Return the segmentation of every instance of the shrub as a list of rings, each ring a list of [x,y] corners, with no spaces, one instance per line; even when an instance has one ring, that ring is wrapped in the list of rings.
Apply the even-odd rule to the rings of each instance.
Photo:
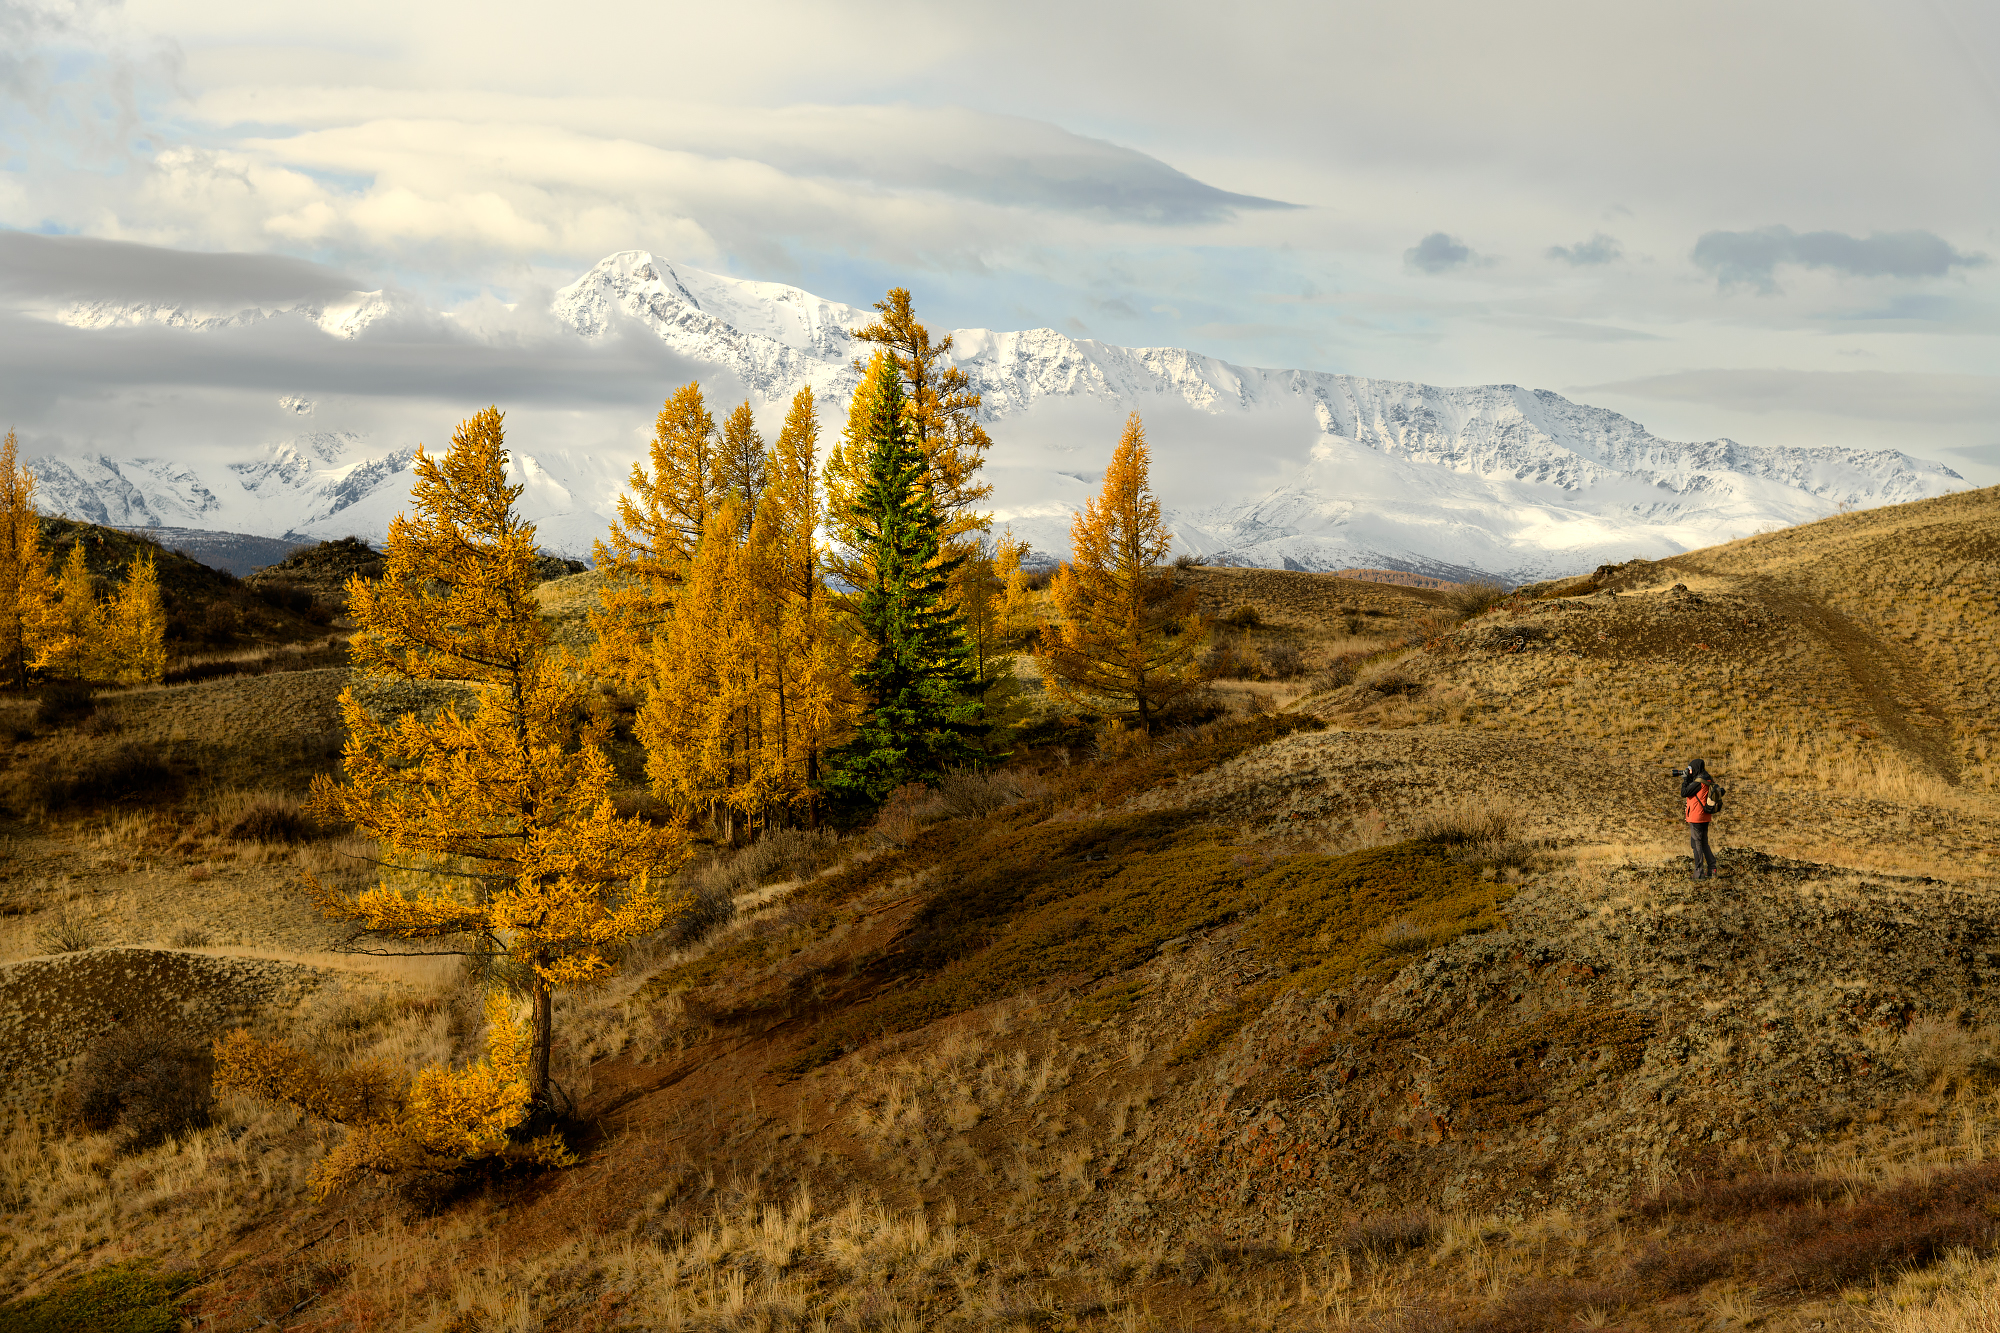
[[[147,1148],[190,1130],[204,1128],[213,1122],[213,1056],[205,1041],[161,1024],[112,1030],[88,1050],[64,1090],[64,1106],[70,1120],[84,1130],[101,1133],[117,1127],[124,1130],[123,1146],[127,1151]]]
[[[1493,579],[1478,579],[1459,584],[1445,591],[1445,604],[1461,618],[1471,618],[1491,609],[1507,596],[1507,588]]]
[[[95,736],[109,736],[121,734],[124,729],[124,719],[118,710],[110,708],[99,708],[83,723],[83,729],[87,734]]]
[[[126,742],[107,752],[70,756],[35,780],[14,784],[9,803],[17,809],[34,807],[46,812],[132,800],[157,800],[172,796],[176,783],[175,775],[155,747],[143,742]]]
[[[695,943],[727,925],[735,916],[734,881],[721,862],[712,862],[691,874],[688,885],[692,895],[690,902],[667,928],[667,936],[674,944],[683,946]]]
[[[1480,804],[1458,804],[1427,811],[1417,822],[1411,834],[1416,838],[1449,846],[1504,842],[1508,836],[1511,820],[1507,812],[1499,807]]]
[[[1353,652],[1337,655],[1313,678],[1312,687],[1314,691],[1328,691],[1345,687],[1354,684],[1368,656],[1366,652]]]
[[[198,1279],[190,1270],[159,1270],[153,1260],[107,1266],[64,1280],[44,1294],[22,1302],[0,1305],[0,1327],[11,1333],[175,1333],[183,1324],[176,1311],[182,1296]]]
[[[74,723],[92,715],[95,710],[95,687],[89,682],[77,680],[63,679],[50,682],[40,692],[35,717],[36,724],[42,727],[57,727]]]
[[[1262,623],[1261,616],[1255,607],[1245,604],[1238,604],[1221,617],[1219,623],[1238,630],[1247,630],[1259,627]]]
[[[170,935],[169,942],[172,947],[190,949],[207,947],[211,942],[212,937],[206,928],[190,923],[177,926]]]
[[[1294,679],[1306,672],[1306,661],[1304,656],[1296,646],[1288,642],[1278,641],[1269,644],[1264,648],[1261,655],[1265,669],[1272,678],[1284,680]]]
[[[42,953],[51,954],[80,952],[96,947],[98,940],[96,929],[90,918],[66,902],[58,907],[51,917],[34,930],[34,943]]]
[[[1349,1226],[1339,1241],[1340,1248],[1350,1253],[1368,1253],[1387,1256],[1428,1248],[1439,1236],[1439,1227],[1428,1213],[1406,1212],[1367,1217]]]
[[[1212,679],[1231,679],[1254,680],[1262,677],[1262,667],[1257,652],[1246,640],[1239,638],[1234,640],[1221,640],[1206,650],[1200,660],[1200,670],[1205,677]]]
[[[226,835],[231,841],[291,844],[309,841],[319,836],[319,828],[294,807],[272,801],[261,801],[252,805],[228,829]]]
[[[203,620],[203,630],[205,638],[217,642],[229,642],[242,630],[243,620],[241,612],[233,603],[225,601],[215,601],[206,608]]]
[[[275,580],[262,582],[256,585],[255,592],[259,599],[273,608],[303,614],[313,606],[314,598],[311,591],[288,581]]]
[[[1383,696],[1412,695],[1420,692],[1423,687],[1421,682],[1409,671],[1399,666],[1389,666],[1369,675],[1360,682],[1368,689]]]
[[[997,769],[962,771],[947,774],[938,783],[936,801],[948,818],[984,817],[1002,808],[1046,795],[1047,785],[1036,775]]]
[[[1184,552],[1175,556],[1172,563],[1174,568],[1182,570],[1203,567],[1208,564],[1208,557],[1191,553]]]

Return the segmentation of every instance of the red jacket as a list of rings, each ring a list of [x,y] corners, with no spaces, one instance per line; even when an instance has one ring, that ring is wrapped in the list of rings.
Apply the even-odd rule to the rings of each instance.
[[[1711,822],[1711,817],[1705,805],[1709,785],[1705,780],[1696,794],[1686,798],[1686,823],[1704,823]]]

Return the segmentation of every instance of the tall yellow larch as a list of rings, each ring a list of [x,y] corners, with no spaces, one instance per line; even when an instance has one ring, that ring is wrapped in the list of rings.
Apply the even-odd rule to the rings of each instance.
[[[109,678],[104,607],[96,595],[95,581],[88,568],[82,539],[75,541],[55,583],[53,597],[43,608],[40,623],[30,633],[35,650],[31,666],[44,675],[67,679],[102,680]]]
[[[1163,562],[1172,542],[1149,484],[1149,457],[1139,413],[1130,416],[1098,494],[1072,519],[1072,560],[1060,569],[1050,590],[1061,621],[1042,626],[1039,656],[1053,693],[1077,705],[1122,708],[1148,730],[1163,709],[1197,686],[1194,659],[1205,632],[1192,590],[1179,588]]]
[[[661,894],[660,883],[687,855],[686,835],[618,815],[608,793],[607,724],[586,720],[588,693],[554,650],[534,597],[535,530],[513,508],[522,487],[507,485],[502,413],[490,408],[461,423],[441,461],[418,450],[411,512],[391,522],[380,581],[352,580],[348,587],[350,612],[361,625],[349,648],[356,668],[375,677],[460,682],[473,698],[471,716],[454,706],[427,720],[409,712],[386,721],[373,715],[351,688],[340,699],[350,737],[343,753],[344,781],[317,780],[312,805],[326,817],[351,822],[389,849],[384,860],[410,867],[422,887],[401,891],[386,882],[352,895],[312,885],[322,910],[380,936],[504,953],[520,965],[533,1001],[528,1086],[536,1104],[548,1106],[553,991],[610,973],[617,944],[657,929],[682,904]]]
[[[729,840],[734,838],[736,816],[755,818],[771,781],[763,745],[767,731],[759,680],[763,651],[756,610],[756,588],[747,548],[736,540],[742,524],[738,502],[731,496],[714,513],[680,591],[672,621],[654,646],[647,695],[635,722],[635,734],[648,751],[648,773],[660,798],[684,814],[707,816]]]
[[[820,532],[825,516],[817,472],[818,421],[813,393],[807,386],[795,396],[769,462],[768,486],[749,540],[751,562],[763,592],[759,599],[768,664],[762,685],[775,701],[776,762],[783,775],[779,788],[790,801],[810,800],[823,753],[846,737],[859,703],[851,679],[850,638],[838,624],[834,602],[825,589]]]
[[[19,690],[27,687],[29,669],[36,652],[34,637],[48,615],[52,591],[48,573],[48,557],[42,546],[40,516],[32,505],[35,477],[19,459],[16,432],[8,430],[0,447],[0,684]]]
[[[124,582],[114,591],[102,615],[105,677],[123,684],[153,683],[162,680],[166,665],[165,636],[166,620],[154,557],[148,552],[134,557]]]
[[[671,617],[675,590],[716,505],[726,492],[721,441],[698,384],[690,382],[669,396],[657,417],[649,459],[652,471],[635,462],[606,537],[593,545],[596,568],[607,577],[601,606],[588,617],[597,637],[590,655],[590,669],[595,675],[636,691],[650,644]]]
[[[758,505],[767,483],[767,447],[757,428],[751,406],[746,402],[733,409],[723,426],[719,457],[718,476],[722,490],[737,496],[741,509],[742,521],[746,528],[754,520]]]

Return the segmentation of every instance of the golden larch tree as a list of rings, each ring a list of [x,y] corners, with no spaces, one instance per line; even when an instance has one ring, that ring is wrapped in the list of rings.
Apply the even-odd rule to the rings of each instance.
[[[647,468],[636,462],[617,504],[618,517],[592,549],[596,568],[607,577],[599,608],[588,615],[596,639],[590,654],[591,672],[628,690],[636,690],[646,670],[646,650],[673,614],[674,592],[717,505],[727,490],[722,442],[698,384],[690,382],[669,396],[657,417]]]
[[[87,565],[83,540],[78,537],[54,582],[53,597],[46,605],[33,635],[36,648],[32,665],[36,671],[52,677],[82,680],[106,679],[106,608],[96,595],[95,580]]]
[[[449,1171],[471,1161],[498,1156],[518,1157],[548,1165],[571,1165],[575,1160],[554,1132],[517,1146],[509,1133],[528,1116],[533,1099],[528,1077],[532,1045],[504,996],[496,992],[486,998],[486,1056],[458,1070],[434,1065],[411,1076],[379,1061],[331,1071],[311,1054],[237,1030],[214,1043],[216,1086],[291,1106],[309,1116],[345,1127],[348,1134],[314,1167],[310,1182],[315,1198],[323,1200],[365,1171],[387,1174]]]
[[[825,586],[825,559],[819,536],[826,519],[818,468],[818,421],[814,396],[809,386],[796,393],[769,461],[767,489],[749,540],[753,565],[762,588],[763,634],[773,666],[764,683],[775,699],[781,787],[791,801],[809,800],[820,777],[821,756],[847,737],[860,703],[852,682],[852,638],[839,624],[835,602]]]
[[[48,557],[42,545],[40,518],[32,503],[36,477],[19,460],[16,432],[9,430],[0,446],[0,683],[18,690],[26,688],[36,648],[35,640],[49,613],[52,590],[48,574]]]
[[[737,815],[751,816],[761,809],[768,776],[758,675],[761,661],[755,586],[747,550],[737,539],[741,529],[740,504],[732,495],[714,513],[677,597],[672,620],[654,646],[646,696],[633,728],[648,754],[647,770],[657,796],[684,814],[703,813],[733,842]]]
[[[1130,416],[1098,494],[1072,519],[1072,560],[1060,568],[1050,590],[1061,621],[1042,626],[1040,657],[1052,691],[1073,704],[1088,706],[1108,703],[1130,713],[1148,731],[1162,710],[1197,686],[1194,660],[1205,632],[1192,590],[1177,588],[1170,569],[1162,564],[1172,543],[1149,483],[1149,457],[1139,413]]]
[[[618,815],[609,795],[608,723],[590,719],[589,692],[553,647],[534,594],[535,529],[513,509],[522,487],[508,485],[502,413],[492,407],[461,423],[441,461],[418,451],[410,512],[391,522],[380,581],[351,580],[349,610],[361,627],[349,649],[358,671],[395,680],[456,682],[468,688],[474,709],[446,708],[429,720],[409,711],[388,721],[374,716],[351,687],[340,699],[349,737],[343,755],[344,781],[316,780],[312,806],[325,817],[354,823],[411,873],[420,887],[400,890],[387,881],[349,896],[312,883],[315,900],[327,914],[376,935],[505,954],[520,967],[532,1004],[527,1080],[535,1104],[549,1106],[553,991],[597,980],[613,970],[616,945],[656,930],[682,903],[663,894],[660,884],[687,856],[686,834]]]
[[[818,536],[823,514],[815,474],[817,418],[809,388],[796,394],[774,450],[760,462],[762,499],[746,533],[742,493],[734,488],[715,514],[677,593],[673,617],[653,645],[645,696],[634,731],[648,751],[648,773],[660,798],[684,815],[710,821],[725,840],[734,841],[740,826],[750,832],[810,802],[821,754],[844,736],[857,697],[849,680],[848,637],[841,632],[824,585]]]
[[[767,447],[757,428],[751,406],[746,402],[733,409],[723,426],[720,454],[719,478],[723,491],[737,496],[741,509],[741,520],[746,527],[752,522],[767,481]]]

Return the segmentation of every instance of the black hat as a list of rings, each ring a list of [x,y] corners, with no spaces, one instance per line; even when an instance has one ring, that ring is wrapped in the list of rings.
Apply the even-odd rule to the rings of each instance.
[[[1692,773],[1706,773],[1705,761],[1700,758],[1694,758],[1689,761],[1688,766],[1688,770]]]

